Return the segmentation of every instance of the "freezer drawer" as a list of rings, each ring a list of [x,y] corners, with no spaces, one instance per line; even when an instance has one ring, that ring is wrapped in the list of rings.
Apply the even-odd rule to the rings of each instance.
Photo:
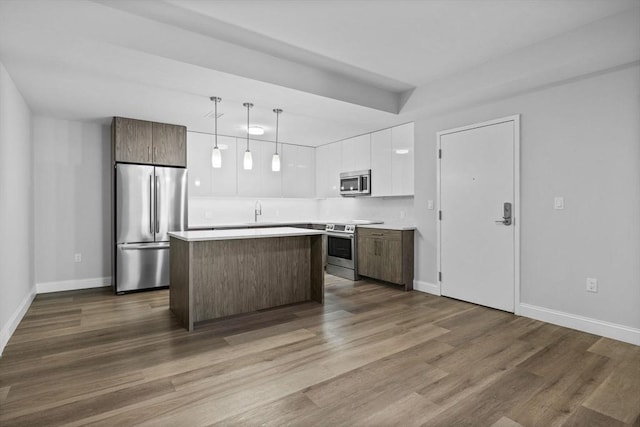
[[[127,244],[121,244],[117,245],[116,293],[125,292],[153,288],[169,286],[169,242],[161,242],[159,243]]]

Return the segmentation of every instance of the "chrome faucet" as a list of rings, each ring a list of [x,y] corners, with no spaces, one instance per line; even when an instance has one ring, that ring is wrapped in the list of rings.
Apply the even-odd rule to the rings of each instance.
[[[254,207],[254,220],[257,224],[258,216],[258,215],[262,215],[262,208],[260,200],[257,200]]]

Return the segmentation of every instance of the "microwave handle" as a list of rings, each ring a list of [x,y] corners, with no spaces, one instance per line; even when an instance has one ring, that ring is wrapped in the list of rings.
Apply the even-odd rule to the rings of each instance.
[[[360,181],[359,190],[360,192],[364,192],[368,190],[368,184],[369,186],[368,179],[369,181],[368,176],[364,175],[360,176]]]

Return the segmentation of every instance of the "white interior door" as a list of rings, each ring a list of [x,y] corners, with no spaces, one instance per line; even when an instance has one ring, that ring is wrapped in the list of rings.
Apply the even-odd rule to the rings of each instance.
[[[516,197],[517,169],[517,119],[513,118],[486,124],[439,133],[440,165],[440,254],[439,258],[441,294],[447,296],[507,311],[513,312],[517,280],[516,231],[515,222],[519,220]],[[511,221],[502,221],[505,214],[505,203],[509,204]]]

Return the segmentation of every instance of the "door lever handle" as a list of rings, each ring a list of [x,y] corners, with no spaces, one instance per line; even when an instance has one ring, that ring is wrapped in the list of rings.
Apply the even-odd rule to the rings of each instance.
[[[508,226],[512,224],[512,204],[509,202],[505,202],[503,206],[503,219],[495,222],[498,223]]]

